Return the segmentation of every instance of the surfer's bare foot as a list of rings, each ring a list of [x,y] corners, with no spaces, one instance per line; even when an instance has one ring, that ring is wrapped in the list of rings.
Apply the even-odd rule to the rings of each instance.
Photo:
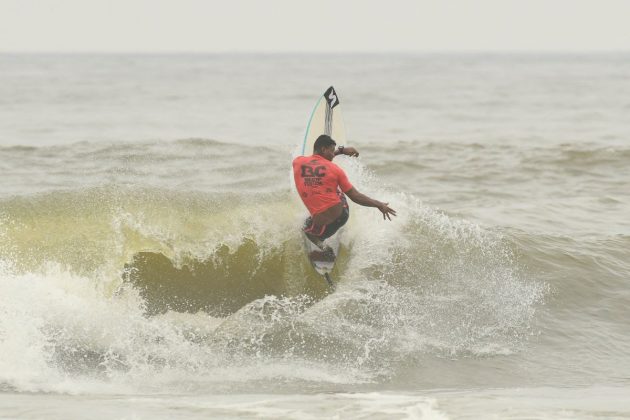
[[[325,246],[325,248],[322,253],[324,257],[333,261],[336,257],[333,250],[330,246]]]
[[[321,251],[313,251],[309,254],[309,258],[314,261],[329,262],[334,262],[336,258],[336,257],[331,247],[326,246],[325,250]]]

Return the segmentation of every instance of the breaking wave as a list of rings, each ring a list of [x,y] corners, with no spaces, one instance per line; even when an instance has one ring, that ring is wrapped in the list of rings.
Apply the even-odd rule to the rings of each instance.
[[[303,210],[290,191],[264,194],[202,193],[110,185],[102,187],[7,198],[0,203],[1,232],[0,329],[0,386],[7,389],[68,391],[127,387],[156,388],[256,389],[262,384],[280,389],[288,382],[302,382],[307,386],[336,383],[370,383],[391,380],[399,371],[425,357],[483,357],[516,353],[534,329],[533,316],[548,287],[530,276],[519,263],[520,246],[509,237],[430,208],[412,196],[381,189],[379,195],[394,204],[400,216],[392,223],[382,221],[375,210],[352,206],[352,218],[344,229],[340,254],[333,276],[339,287],[330,294],[323,279],[312,270],[302,250],[299,228]],[[357,164],[349,169],[363,180],[362,189],[374,189],[374,180]]]

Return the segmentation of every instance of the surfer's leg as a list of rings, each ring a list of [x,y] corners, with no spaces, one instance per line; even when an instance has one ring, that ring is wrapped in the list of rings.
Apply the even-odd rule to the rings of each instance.
[[[318,236],[320,240],[324,240],[334,235],[341,227],[345,225],[349,218],[349,207],[345,206],[340,216],[336,220],[329,224],[324,227],[322,234]]]
[[[303,230],[308,239],[318,247],[323,250],[327,247],[323,244],[323,240],[319,237],[324,233],[326,226],[320,226],[313,223],[312,217],[310,217],[305,220]]]

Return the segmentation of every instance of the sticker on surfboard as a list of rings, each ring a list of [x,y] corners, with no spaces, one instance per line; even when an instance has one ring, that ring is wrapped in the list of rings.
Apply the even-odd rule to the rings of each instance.
[[[327,102],[329,107],[332,109],[339,105],[340,102],[335,90],[333,89],[335,88],[331,86],[323,95]]]

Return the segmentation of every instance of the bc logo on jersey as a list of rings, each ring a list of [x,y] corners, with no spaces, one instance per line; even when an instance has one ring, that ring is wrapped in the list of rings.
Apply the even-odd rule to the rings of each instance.
[[[301,176],[304,177],[322,177],[326,176],[326,166],[318,166],[314,168],[310,166],[305,165],[301,165]]]

